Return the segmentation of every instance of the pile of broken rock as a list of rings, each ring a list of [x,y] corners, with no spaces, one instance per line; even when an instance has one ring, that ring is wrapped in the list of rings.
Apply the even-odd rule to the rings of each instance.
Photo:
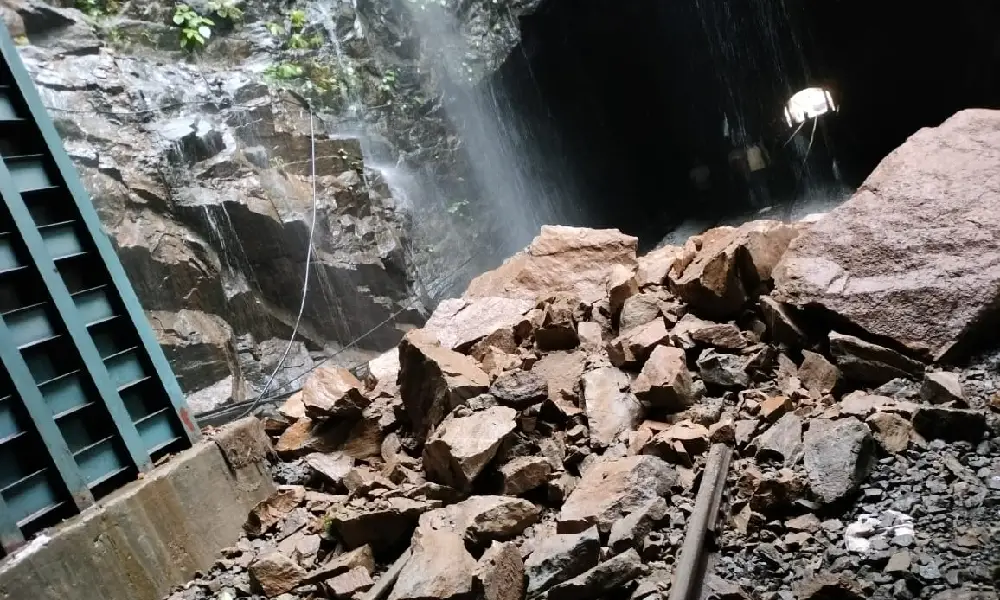
[[[249,514],[245,536],[212,570],[173,594],[172,599],[268,597],[388,600],[665,598],[706,451],[714,443],[730,444],[736,451],[727,486],[722,543],[710,562],[706,593],[715,598],[996,598],[1000,456],[996,419],[998,375],[992,368],[946,370],[932,361],[960,347],[972,323],[897,324],[906,335],[893,338],[892,298],[911,299],[915,289],[895,290],[885,278],[877,315],[854,299],[845,263],[816,249],[869,201],[861,195],[814,224],[761,221],[710,230],[679,247],[666,247],[637,258],[635,239],[615,231],[549,227],[523,252],[473,281],[463,298],[443,302],[423,329],[409,332],[396,350],[372,362],[364,382],[339,367],[320,368],[282,408],[262,420],[282,460],[274,470],[283,487]],[[953,305],[951,310],[979,320],[987,306]],[[870,303],[880,292],[869,282],[865,290]],[[980,296],[964,294],[954,302],[979,302]],[[879,254],[868,229],[869,258]],[[890,231],[881,238],[896,249]],[[825,277],[823,289],[808,287]]]

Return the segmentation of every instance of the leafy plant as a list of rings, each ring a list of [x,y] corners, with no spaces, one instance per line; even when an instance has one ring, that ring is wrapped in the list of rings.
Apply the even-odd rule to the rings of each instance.
[[[306,14],[303,10],[298,9],[291,11],[290,16],[291,27],[293,31],[301,31],[307,25]]]
[[[181,48],[192,51],[204,46],[207,41],[211,36],[215,22],[199,14],[186,4],[176,4],[172,22],[181,28],[180,39]]]
[[[265,76],[272,79],[283,81],[295,80],[301,78],[305,72],[303,66],[293,63],[277,63],[279,64],[269,66],[265,71]]]
[[[271,35],[277,37],[285,34],[285,30],[282,24],[273,22],[268,22],[265,26],[268,31]]]
[[[92,17],[101,17],[116,13],[120,10],[120,3],[116,0],[76,0],[75,5],[77,9]]]
[[[380,90],[386,93],[392,92],[395,86],[396,80],[396,72],[390,69],[383,73],[379,87]]]
[[[288,42],[288,47],[292,49],[313,49],[321,47],[323,43],[323,38],[319,34],[315,34],[308,36],[302,33],[297,32],[290,35]]]
[[[243,20],[244,13],[236,4],[236,0],[211,0],[208,4],[209,9],[220,18],[236,23]]]

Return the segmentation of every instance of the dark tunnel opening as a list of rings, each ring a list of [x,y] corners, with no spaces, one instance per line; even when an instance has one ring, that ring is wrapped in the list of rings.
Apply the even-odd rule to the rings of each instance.
[[[961,108],[1000,108],[1000,40],[989,31],[1000,9],[981,0],[958,0],[945,11],[920,11],[900,2],[768,0],[735,3],[722,0],[655,1],[549,0],[535,14],[522,18],[522,42],[490,82],[490,92],[519,136],[531,138],[538,156],[524,162],[537,180],[562,183],[566,220],[589,226],[616,227],[638,236],[647,249],[686,217],[711,220],[772,205],[789,215],[792,208],[834,195],[843,199],[864,180],[881,159],[921,127],[937,125]],[[837,110],[793,127],[786,120],[783,107],[795,92],[813,86],[829,89]]]

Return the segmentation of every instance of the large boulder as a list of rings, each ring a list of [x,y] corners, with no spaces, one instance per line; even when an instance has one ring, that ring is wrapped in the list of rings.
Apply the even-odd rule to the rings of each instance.
[[[1000,308],[1000,200],[994,177],[1000,168],[1000,112],[983,110],[961,111],[937,128],[921,130],[883,160],[855,196],[819,221],[794,242],[775,271],[775,298],[797,306],[820,306],[860,326],[872,334],[886,337],[938,361],[960,356],[983,335],[994,331],[988,326]]]
[[[474,359],[440,346],[434,336],[422,330],[413,330],[406,335],[399,346],[400,367],[399,380],[400,394],[413,432],[421,442],[436,428],[450,411],[470,398],[487,391],[490,383],[489,377]]]
[[[676,469],[658,457],[644,455],[613,459],[603,459],[585,471],[579,483],[563,505],[558,517],[558,529],[560,533],[578,533],[596,524],[602,533],[609,533],[614,523],[657,497],[666,496],[677,479]]]
[[[872,471],[875,459],[874,439],[868,426],[854,418],[835,420],[813,419],[804,437],[804,462],[812,491],[822,502],[833,503],[856,491]]]
[[[302,399],[306,416],[312,419],[319,419],[327,417],[358,417],[371,401],[363,393],[364,386],[349,370],[333,365],[325,365],[313,371],[302,388]]]
[[[472,597],[474,573],[478,564],[468,551],[461,536],[451,531],[420,528],[414,534],[411,549],[411,556],[402,568],[388,600],[425,600],[429,599],[456,600]]]
[[[533,300],[496,297],[484,297],[471,299],[444,299],[437,307],[423,329],[434,334],[443,347],[454,350],[465,351],[477,341],[501,329],[511,330],[534,305]]]
[[[493,407],[466,417],[451,417],[445,420],[427,441],[423,454],[425,468],[429,479],[459,489],[468,490],[476,478],[493,458],[505,437],[515,430],[517,413],[514,409],[506,407]]]
[[[724,320],[737,315],[762,281],[770,280],[773,271],[790,243],[799,233],[796,227],[776,221],[761,220],[749,222],[737,228],[725,226],[713,229],[693,238],[686,249],[688,256],[679,258],[675,263],[670,274],[670,288],[679,297],[689,304],[692,312],[705,318]]]
[[[642,417],[642,407],[636,396],[629,392],[629,375],[614,367],[604,367],[588,372],[582,379],[583,402],[589,428],[591,444],[600,448],[611,446],[620,435],[636,428]]]
[[[585,303],[593,303],[606,298],[608,279],[612,269],[618,264],[634,270],[638,265],[636,256],[637,238],[626,235],[617,230],[600,230],[561,226],[543,226],[540,233],[526,249],[504,262],[501,266],[474,279],[464,294],[464,298],[502,297],[535,300],[538,296],[564,292],[572,294]]]

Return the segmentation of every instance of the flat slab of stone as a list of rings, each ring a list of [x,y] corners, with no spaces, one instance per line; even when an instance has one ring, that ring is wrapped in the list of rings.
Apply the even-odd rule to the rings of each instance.
[[[609,275],[615,264],[637,269],[636,251],[638,239],[614,229],[601,230],[562,226],[543,226],[540,233],[525,250],[513,256],[496,269],[481,275],[472,280],[464,294],[465,298],[502,297],[535,300],[540,294],[571,293],[587,304],[604,299]]]
[[[852,198],[815,223],[791,244],[774,273],[776,299],[798,306],[819,305],[845,318],[875,335],[884,336],[938,361],[962,354],[978,334],[995,331],[987,325],[1000,311],[1000,198],[996,191],[995,175],[1000,169],[1000,111],[966,110],[955,115],[936,128],[920,130],[884,159]]]
[[[623,458],[600,461],[585,471],[579,483],[564,504],[558,517],[558,532],[563,533],[578,533],[596,524],[602,533],[609,533],[613,523],[657,497],[666,496],[677,479],[676,469],[658,457],[650,456],[631,456]]]

